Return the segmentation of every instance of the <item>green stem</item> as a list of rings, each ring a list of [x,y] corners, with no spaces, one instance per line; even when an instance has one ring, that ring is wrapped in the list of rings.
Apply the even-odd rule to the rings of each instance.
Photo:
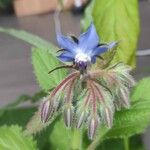
[[[82,140],[82,131],[78,129],[73,129],[73,135],[71,143],[71,150],[81,150]]]
[[[98,145],[103,141],[103,136],[107,133],[109,129],[104,127],[102,127],[99,132],[100,132],[100,133],[92,143],[88,146],[87,150],[95,150]]]
[[[129,150],[129,141],[128,137],[125,137],[124,140],[124,150]]]

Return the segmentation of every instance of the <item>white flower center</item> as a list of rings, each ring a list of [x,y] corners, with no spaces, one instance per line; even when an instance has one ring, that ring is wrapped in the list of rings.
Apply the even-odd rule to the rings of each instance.
[[[80,61],[85,62],[91,62],[91,60],[90,56],[89,56],[86,54],[82,53],[78,53],[75,57],[75,62],[82,62]]]

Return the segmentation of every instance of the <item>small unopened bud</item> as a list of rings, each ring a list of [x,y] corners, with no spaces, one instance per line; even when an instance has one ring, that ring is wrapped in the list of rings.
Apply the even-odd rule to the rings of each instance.
[[[77,121],[77,126],[75,127],[80,128],[85,120],[86,115],[85,112],[82,112],[78,118]]]
[[[97,117],[93,117],[89,119],[88,133],[89,139],[93,140],[92,139],[94,138],[97,128],[99,124],[99,118]]]
[[[73,118],[73,108],[71,107],[67,108],[64,110],[64,118],[65,124],[67,127],[71,127]]]
[[[54,110],[53,103],[53,102],[48,101],[50,100],[45,100],[44,102],[43,100],[43,104],[42,102],[40,113],[41,111],[41,121],[44,123],[46,123],[52,115]]]
[[[113,112],[108,108],[104,108],[104,112],[105,114],[104,118],[107,126],[109,127],[107,128],[111,128],[113,124]]]
[[[120,89],[121,98],[122,104],[125,106],[123,107],[129,108],[130,107],[129,98],[129,93],[128,89],[127,89],[123,88],[125,89]]]

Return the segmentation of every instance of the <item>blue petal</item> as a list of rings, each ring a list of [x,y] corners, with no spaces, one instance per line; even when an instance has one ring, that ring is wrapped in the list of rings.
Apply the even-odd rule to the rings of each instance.
[[[72,62],[74,59],[74,57],[72,53],[65,52],[63,53],[58,56],[57,56],[61,61],[66,62]]]
[[[99,55],[105,52],[109,49],[109,46],[105,45],[106,46],[100,46],[94,49],[92,55],[93,56]]]
[[[64,36],[60,33],[57,33],[57,41],[61,48],[65,49],[73,53],[77,46],[77,44],[70,39]]]
[[[84,33],[80,35],[79,40],[79,47],[82,49],[87,50],[91,50],[98,45],[99,41],[99,38],[96,31],[95,27],[93,23],[92,22],[90,26],[87,31],[87,32]]]
[[[99,55],[105,52],[109,49],[111,49],[115,47],[116,45],[117,47],[118,42],[113,42],[107,45],[100,46],[94,49],[92,53],[92,56],[97,55]]]

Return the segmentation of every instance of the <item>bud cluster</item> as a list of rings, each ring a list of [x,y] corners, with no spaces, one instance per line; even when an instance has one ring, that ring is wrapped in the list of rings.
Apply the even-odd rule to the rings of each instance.
[[[64,119],[64,121],[67,127],[73,127],[80,128],[86,125],[88,128],[88,135],[90,139],[94,138],[97,130],[101,123],[103,123],[109,128],[111,128],[113,124],[113,117],[115,110],[120,110],[122,107],[129,108],[130,105],[129,100],[129,93],[130,87],[132,87],[135,83],[132,77],[129,73],[131,69],[129,66],[122,64],[124,63],[120,63],[113,66],[108,67],[104,69],[94,70],[87,70],[86,74],[81,74],[80,71],[76,71],[67,76],[51,93],[48,97],[46,97],[42,104],[40,108],[41,116],[41,121],[46,122],[54,116],[52,115],[61,109]]]

